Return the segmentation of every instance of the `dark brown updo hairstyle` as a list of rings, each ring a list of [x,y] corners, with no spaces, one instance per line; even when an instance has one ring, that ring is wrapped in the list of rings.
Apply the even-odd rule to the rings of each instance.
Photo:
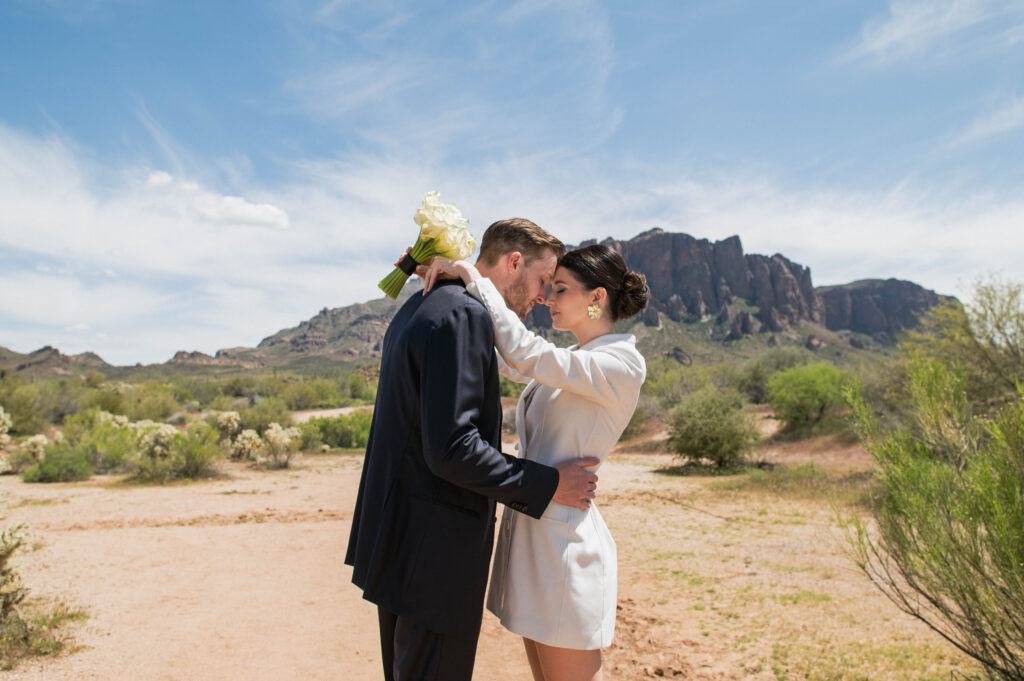
[[[589,292],[601,286],[607,291],[610,311],[614,321],[631,317],[645,309],[649,301],[650,293],[645,276],[628,268],[622,256],[615,250],[605,245],[596,244],[568,251],[558,262],[558,266],[571,270]]]

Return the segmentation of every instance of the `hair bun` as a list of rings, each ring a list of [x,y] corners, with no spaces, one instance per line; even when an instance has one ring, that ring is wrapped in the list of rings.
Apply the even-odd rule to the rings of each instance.
[[[614,313],[617,319],[624,319],[639,313],[647,307],[650,297],[650,292],[645,275],[629,269],[623,276],[620,290],[616,296]]]

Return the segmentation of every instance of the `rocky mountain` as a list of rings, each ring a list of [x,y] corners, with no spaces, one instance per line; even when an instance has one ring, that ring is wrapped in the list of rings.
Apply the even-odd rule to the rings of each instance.
[[[863,348],[865,341],[884,346],[893,343],[898,333],[917,324],[917,316],[944,298],[912,282],[894,279],[858,281],[847,285],[814,288],[810,269],[780,255],[745,254],[738,235],[716,242],[654,228],[626,241],[609,239],[602,242],[621,252],[630,267],[646,275],[652,294],[651,304],[640,320],[649,328],[709,326],[702,338],[727,342],[758,336],[778,343],[777,334],[794,336],[793,328],[804,325],[849,335],[852,345]],[[312,318],[264,338],[255,348],[240,347],[218,350],[215,355],[181,351],[164,365],[168,370],[233,370],[266,367],[316,367],[328,362],[360,361],[379,357],[384,332],[400,305],[420,287],[416,278],[406,286],[397,302],[384,298],[339,308],[324,308]],[[48,346],[27,356],[0,349],[0,365],[20,371],[49,369],[61,373],[87,368],[114,369],[91,353],[69,357]],[[552,326],[546,307],[536,306],[526,323],[544,331]]]
[[[605,240],[601,242],[618,250],[631,268],[647,276],[653,299],[646,318],[650,322],[657,311],[678,322],[693,322],[720,315],[738,297],[758,308],[756,318],[742,319],[741,326],[752,332],[781,331],[784,326],[798,320],[823,321],[825,313],[824,303],[813,287],[810,270],[778,254],[771,256],[744,253],[738,235],[715,243],[680,233],[668,233],[656,227],[628,241]],[[724,322],[731,317],[727,311]]]
[[[55,348],[50,346],[46,346],[28,354],[19,353],[0,347],[0,367],[12,370],[23,375],[55,374],[60,375],[69,375],[94,370],[104,371],[113,367],[95,353],[87,352],[74,355],[65,355]]]
[[[841,286],[813,287],[810,269],[779,255],[744,254],[738,235],[714,242],[679,233],[667,233],[657,227],[628,241],[605,240],[601,242],[618,250],[631,268],[646,273],[653,299],[644,321],[654,323],[657,313],[663,313],[674,321],[693,322],[715,317],[719,323],[728,325],[730,339],[753,333],[778,332],[799,320],[819,323],[834,331],[847,330],[870,336],[883,345],[892,343],[899,332],[916,325],[918,315],[938,303],[943,297],[912,282],[894,279],[882,280],[864,280]],[[753,306],[757,311],[731,309],[740,298],[745,307]]]
[[[818,291],[824,303],[825,311],[825,325],[832,330],[846,329],[870,335],[883,342],[891,342],[900,331],[916,326],[918,314],[940,303],[945,298],[912,282],[894,279],[881,280],[871,279],[840,286],[820,287]]]

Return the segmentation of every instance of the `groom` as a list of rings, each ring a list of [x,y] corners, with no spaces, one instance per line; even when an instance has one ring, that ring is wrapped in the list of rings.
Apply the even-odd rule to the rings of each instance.
[[[496,501],[538,519],[550,501],[586,509],[598,478],[583,467],[597,465],[598,459],[576,459],[551,467],[500,452],[501,411],[498,369],[491,318],[486,308],[466,292],[461,280],[440,281],[429,295],[416,294],[397,312],[384,337],[378,393],[345,562],[353,567],[353,582],[363,590],[364,598],[378,605],[384,671],[387,681],[471,681],[493,539]],[[510,219],[493,223],[483,235],[477,268],[494,282],[510,308],[523,318],[544,296],[559,257],[566,251],[562,243],[527,219]]]

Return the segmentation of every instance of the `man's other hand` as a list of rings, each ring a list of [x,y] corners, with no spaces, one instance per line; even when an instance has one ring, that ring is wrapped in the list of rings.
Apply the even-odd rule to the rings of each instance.
[[[559,481],[552,501],[563,505],[575,507],[582,509],[588,509],[591,504],[590,500],[595,498],[598,476],[587,469],[596,466],[602,462],[598,457],[582,457],[562,462],[554,466],[559,472]]]

